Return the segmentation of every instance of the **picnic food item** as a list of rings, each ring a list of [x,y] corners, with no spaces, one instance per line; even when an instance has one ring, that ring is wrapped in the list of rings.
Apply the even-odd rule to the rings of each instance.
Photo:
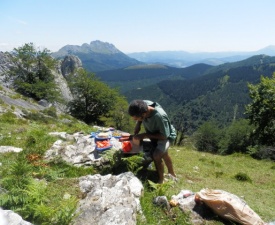
[[[115,131],[111,134],[115,137],[121,137],[121,133],[117,131]]]
[[[122,141],[120,142],[124,141],[128,141],[132,139],[132,135],[131,134],[126,132],[122,132],[121,134],[121,138],[120,136],[119,141]]]
[[[121,132],[121,137],[130,137],[130,133],[123,132],[122,134]]]
[[[97,134],[98,137],[103,138],[108,138],[108,136],[109,136],[107,132],[101,132]]]
[[[103,148],[107,148],[111,146],[110,141],[108,140],[104,140],[102,141],[97,141],[96,144],[97,148],[101,148],[99,149]]]
[[[130,152],[132,149],[132,145],[130,141],[123,141],[122,144],[122,148],[123,152]]]
[[[119,140],[121,142],[130,140],[129,139],[129,137],[120,137]]]
[[[97,147],[101,148],[108,147],[110,146],[110,142],[106,140],[102,141],[97,141],[96,143]]]

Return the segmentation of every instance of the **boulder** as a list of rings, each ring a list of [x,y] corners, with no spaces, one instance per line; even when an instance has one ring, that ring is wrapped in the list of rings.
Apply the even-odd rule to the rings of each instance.
[[[0,225],[31,225],[33,224],[22,219],[22,217],[16,213],[10,210],[4,210],[0,208]]]
[[[76,213],[80,215],[73,221],[73,225],[85,225],[89,224],[106,225],[104,224],[113,225],[136,225],[136,217],[137,213],[141,213],[141,208],[139,199],[143,193],[143,185],[130,171],[116,176],[110,174],[103,176],[96,174],[97,175],[84,176],[79,179],[79,186],[85,197],[79,202],[79,206]]]

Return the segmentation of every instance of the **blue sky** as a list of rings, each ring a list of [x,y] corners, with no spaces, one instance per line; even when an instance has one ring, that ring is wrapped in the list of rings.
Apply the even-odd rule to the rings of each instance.
[[[9,51],[16,47],[22,46],[26,43],[33,42],[36,47],[46,48],[54,52],[66,45],[80,45],[97,40],[113,44],[116,48],[125,53],[154,51],[179,50],[194,52],[248,51],[255,51],[270,45],[275,45],[275,0],[270,0],[0,0],[0,51]]]

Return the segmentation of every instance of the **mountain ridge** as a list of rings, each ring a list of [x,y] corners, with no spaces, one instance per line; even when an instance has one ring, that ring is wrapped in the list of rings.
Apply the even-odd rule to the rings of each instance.
[[[128,53],[127,55],[140,61],[147,63],[153,63],[157,62],[162,63],[166,63],[167,65],[179,67],[186,67],[195,64],[200,63],[204,63],[216,66],[228,62],[233,62],[245,59],[255,55],[265,54],[271,56],[275,56],[275,45],[270,45],[256,51],[245,51],[211,52],[197,52],[193,53],[185,51],[158,51],[140,52]]]
[[[90,72],[96,72],[105,70],[109,70],[121,68],[136,65],[143,64],[143,62],[139,62],[138,60],[131,58],[117,49],[114,45],[107,42],[102,42],[97,40],[90,42],[90,44],[85,43],[80,46],[76,45],[66,45],[56,52],[52,53],[52,56],[58,59],[63,58],[68,55],[74,55],[80,58],[82,62],[84,68]]]
[[[90,42],[90,44],[84,43],[80,46],[76,45],[67,45],[63,46],[60,50],[53,54],[54,55],[58,57],[59,57],[59,55],[63,56],[63,55],[68,53],[69,52],[73,53],[84,52],[82,53],[87,52],[87,53],[92,52],[106,54],[112,54],[123,53],[117,49],[114,45],[107,42],[102,42],[98,40]]]

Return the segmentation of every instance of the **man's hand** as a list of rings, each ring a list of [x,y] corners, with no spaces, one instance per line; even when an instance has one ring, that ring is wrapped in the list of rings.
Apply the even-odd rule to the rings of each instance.
[[[142,140],[146,138],[146,134],[144,133],[140,134],[137,134],[133,136],[133,139],[138,140]]]

